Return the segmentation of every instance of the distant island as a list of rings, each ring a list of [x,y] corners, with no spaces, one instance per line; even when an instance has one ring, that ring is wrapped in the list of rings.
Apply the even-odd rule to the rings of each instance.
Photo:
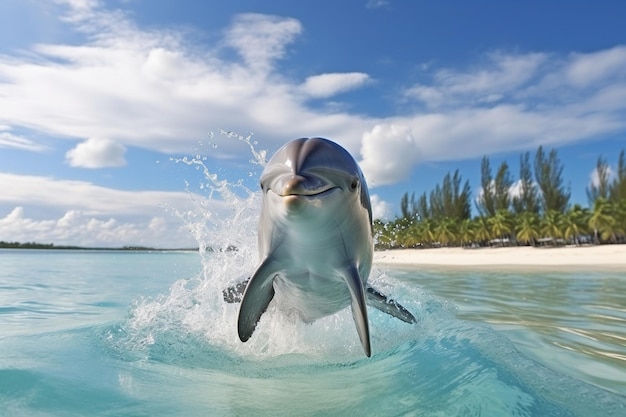
[[[198,248],[178,248],[174,249],[168,248],[158,248],[138,246],[125,246],[116,248],[106,247],[86,247],[67,245],[55,245],[51,243],[47,244],[32,242],[28,242],[24,243],[20,242],[10,242],[0,241],[0,249],[30,249],[53,250],[108,250],[131,251],[198,251]]]

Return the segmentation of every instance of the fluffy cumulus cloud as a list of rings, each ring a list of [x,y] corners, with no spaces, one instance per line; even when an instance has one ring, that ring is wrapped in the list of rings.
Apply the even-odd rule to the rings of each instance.
[[[88,182],[60,180],[45,177],[4,174],[0,173],[0,187],[3,191],[0,195],[0,210],[0,241],[33,241],[75,245],[104,246],[138,245],[168,247],[189,247],[197,244],[192,233],[188,230],[196,218],[211,214],[218,216],[226,215],[228,210],[221,200],[209,200],[199,195],[183,192],[143,191],[125,191],[98,186]]]
[[[90,216],[79,210],[71,210],[64,213],[58,218],[49,217],[42,219],[36,219],[28,216],[23,207],[17,206],[4,217],[0,217],[0,240],[9,241],[27,242],[34,241],[42,243],[54,243],[58,245],[75,245],[91,247],[116,247],[124,245],[133,246],[189,248],[197,245],[179,224],[178,228],[163,217],[154,217],[146,222],[140,221],[120,221],[113,218],[101,218]]]
[[[521,196],[523,188],[522,187],[522,182],[519,178],[517,181],[513,182],[509,190],[509,195],[513,198],[518,198]],[[477,194],[476,201],[478,202],[482,201],[484,195],[484,191],[482,187],[478,190],[478,196]],[[495,186],[494,182],[492,180],[491,186]]]
[[[250,68],[266,71],[271,69],[274,61],[284,56],[286,46],[293,41],[296,36],[301,33],[302,29],[300,22],[292,18],[287,18],[250,13],[236,16],[233,23],[226,33],[226,43],[236,49]]]
[[[102,138],[89,138],[87,141],[80,143],[74,148],[70,150],[66,153],[66,159],[69,164],[74,167],[92,168],[117,167],[125,165],[126,161],[124,157],[126,150],[124,146],[111,140]]]
[[[390,184],[407,177],[410,173],[411,169],[419,160],[420,152],[418,145],[411,131],[410,127],[392,124],[381,124],[374,127],[371,131],[364,134],[360,153],[362,157],[360,164],[368,181],[372,187]]]
[[[305,82],[301,87],[301,91],[314,98],[325,98],[360,87],[371,80],[368,74],[356,72],[350,73],[331,73],[312,76],[308,77]]]
[[[390,220],[393,216],[393,206],[388,202],[381,199],[377,194],[374,194],[369,197],[371,198],[372,214],[373,219],[379,219],[385,221]]]
[[[508,193],[511,199],[515,198],[519,198],[522,194],[523,188],[523,184],[520,178],[519,180],[514,181],[509,188]],[[480,205],[483,201],[485,192],[483,188],[479,187],[476,193],[475,202]],[[492,193],[495,192],[495,182],[493,179],[490,184],[489,188]],[[540,190],[537,183],[533,181],[533,185],[540,194]]]
[[[600,186],[600,173],[597,167],[590,172],[589,177],[589,186],[593,186],[596,187]],[[609,166],[606,166],[606,172],[602,174],[606,176],[606,180],[607,178],[610,185],[615,179],[617,175],[616,173],[616,169]]]

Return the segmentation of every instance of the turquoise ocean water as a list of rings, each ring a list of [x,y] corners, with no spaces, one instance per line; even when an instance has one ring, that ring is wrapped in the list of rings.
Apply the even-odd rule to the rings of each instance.
[[[247,251],[199,254],[171,252],[160,253],[0,250],[0,416],[306,416],[310,415],[389,416],[626,416],[626,272],[569,271],[529,272],[414,270],[376,270],[371,277],[377,287],[399,300],[417,316],[418,324],[409,325],[370,309],[373,357],[364,358],[349,310],[307,326],[270,308],[250,341],[243,345],[236,336],[236,307],[222,303],[220,289],[242,277],[256,262]]]
[[[412,326],[370,308],[369,315],[373,357],[365,358],[349,309],[307,325],[284,314],[272,303],[248,343],[240,343],[236,329],[237,305],[223,303],[222,290],[250,276],[258,258],[256,236],[261,194],[245,188],[241,180],[229,181],[211,172],[201,156],[176,160],[201,172],[200,188],[217,200],[213,206],[191,196],[198,208],[182,214],[172,209],[199,244],[202,253],[160,252],[0,250],[0,417],[99,416],[521,416],[626,416],[626,272],[587,271],[516,273],[500,271],[374,270],[369,281],[410,310],[418,320]],[[256,150],[252,139],[234,136],[251,150],[250,176],[256,176],[265,163],[265,152]]]

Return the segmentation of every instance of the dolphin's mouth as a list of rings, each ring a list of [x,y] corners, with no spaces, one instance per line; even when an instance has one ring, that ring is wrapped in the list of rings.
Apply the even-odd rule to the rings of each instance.
[[[274,190],[270,190],[276,194],[281,197],[310,197],[308,198],[316,197],[320,197],[331,193],[340,188],[336,186],[328,186],[320,189],[306,190],[282,190],[280,193]]]
[[[339,188],[337,185],[317,177],[306,177],[299,175],[294,175],[289,177],[283,177],[271,184],[270,189],[276,194],[282,197],[319,197],[329,193]]]

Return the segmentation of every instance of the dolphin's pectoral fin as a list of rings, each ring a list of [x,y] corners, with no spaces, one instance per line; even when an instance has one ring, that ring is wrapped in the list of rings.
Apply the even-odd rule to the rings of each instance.
[[[238,331],[239,337],[242,342],[246,342],[252,335],[261,316],[266,310],[270,302],[274,296],[273,279],[279,271],[277,270],[278,264],[271,257],[267,257],[261,264],[249,280],[242,296],[238,319]]]
[[[348,286],[351,297],[351,306],[353,318],[357,329],[358,334],[367,358],[371,356],[371,351],[368,319],[367,314],[365,295],[365,291],[360,277],[355,267],[352,267],[344,272],[344,278]]]
[[[241,302],[245,290],[250,279],[250,277],[242,282],[227,288],[222,291],[224,301],[228,303],[237,303]]]
[[[367,286],[367,301],[369,305],[381,311],[397,318],[405,322],[412,324],[417,322],[414,316],[405,308],[401,305],[370,286]]]

